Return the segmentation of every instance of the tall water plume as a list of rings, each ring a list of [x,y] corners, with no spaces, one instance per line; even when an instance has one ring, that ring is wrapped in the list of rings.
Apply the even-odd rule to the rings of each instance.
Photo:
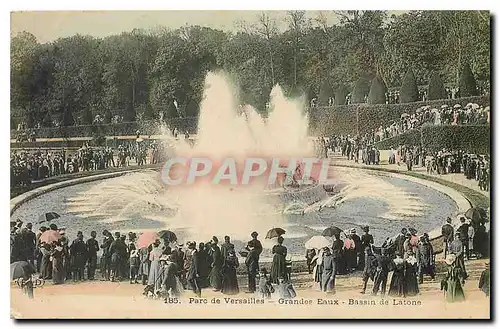
[[[273,88],[270,97],[270,113],[266,121],[250,105],[240,106],[235,96],[234,87],[223,73],[207,73],[203,99],[200,105],[197,140],[192,149],[180,148],[176,150],[177,156],[204,156],[216,161],[228,157],[234,158],[240,165],[248,156],[277,157],[307,156],[313,154],[307,139],[308,122],[302,111],[303,106],[299,101],[287,99],[278,85]],[[247,239],[253,230],[263,234],[270,228],[280,226],[283,222],[283,216],[277,213],[275,207],[265,193],[266,185],[261,181],[245,187],[230,187],[226,185],[213,185],[205,182],[188,187],[173,188],[172,192],[178,200],[180,218],[189,228],[188,236],[193,239],[205,239],[213,235],[221,236],[226,234],[238,239]]]

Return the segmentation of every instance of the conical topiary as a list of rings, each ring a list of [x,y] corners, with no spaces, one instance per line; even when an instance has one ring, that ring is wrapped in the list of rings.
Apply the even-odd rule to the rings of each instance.
[[[465,64],[460,75],[459,84],[459,93],[460,97],[463,97],[478,96],[478,92],[476,82],[474,76],[468,63],[465,63]]]
[[[387,89],[385,84],[383,80],[377,75],[372,81],[371,86],[368,97],[368,103],[371,104],[385,104],[386,102],[386,93]]]
[[[351,103],[354,104],[359,103],[363,103],[365,102],[365,98],[368,94],[370,89],[370,86],[369,79],[365,78],[366,77],[362,77],[357,80],[357,81],[352,92]]]
[[[432,72],[429,80],[428,89],[428,99],[431,100],[435,100],[446,99],[447,97],[446,91],[442,80],[440,76],[437,72]]]
[[[410,69],[409,69],[404,77],[400,93],[400,103],[409,103],[418,101],[419,97],[419,94],[417,85],[415,77],[412,70]]]
[[[321,106],[328,106],[328,101],[330,97],[332,97],[333,92],[331,87],[328,81],[324,81],[321,85],[318,97],[318,105]]]
[[[334,104],[337,105],[346,105],[347,100],[348,90],[344,84],[341,84],[337,89],[334,96]]]

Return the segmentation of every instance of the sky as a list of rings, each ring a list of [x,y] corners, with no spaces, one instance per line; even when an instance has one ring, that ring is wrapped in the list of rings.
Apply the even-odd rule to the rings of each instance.
[[[146,29],[162,26],[175,29],[185,25],[200,25],[230,31],[236,31],[240,28],[238,22],[256,23],[259,11],[28,11],[20,12],[11,12],[11,35],[15,35],[23,30],[32,33],[40,43],[50,42],[58,38],[71,36],[77,34],[89,35],[97,37],[103,37],[131,30],[135,28]],[[278,20],[280,29],[285,29],[287,24],[284,19],[286,11],[270,11],[270,16]],[[339,21],[333,13],[324,11],[329,23],[333,24]],[[315,19],[321,11],[306,11],[307,18]]]

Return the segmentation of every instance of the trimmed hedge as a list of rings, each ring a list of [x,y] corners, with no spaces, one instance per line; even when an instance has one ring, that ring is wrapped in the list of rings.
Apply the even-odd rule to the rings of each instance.
[[[459,80],[459,92],[460,96],[465,97],[476,96],[478,95],[477,84],[469,64],[465,63],[462,69]]]
[[[311,108],[309,112],[310,134],[321,135],[344,134],[356,134],[359,128],[360,135],[369,132],[382,126],[386,127],[393,121],[399,120],[402,113],[413,113],[418,108],[425,105],[433,107],[439,107],[444,104],[451,106],[458,103],[463,106],[469,103],[475,103],[485,106],[490,106],[490,95],[455,99],[447,99],[432,101],[401,104],[381,104],[377,105],[361,104],[353,104],[340,106]],[[159,134],[159,121],[145,121],[143,122],[130,122],[114,124],[75,126],[36,129],[36,136],[40,138],[88,137],[99,135],[114,136],[135,135],[136,131],[140,130],[141,134],[148,135]],[[186,118],[172,118],[166,120],[166,125],[172,128],[176,127],[182,132],[187,131],[191,134],[196,134],[198,118],[193,116]],[[19,132],[11,129],[11,138],[15,139]],[[357,125],[357,115],[360,119]]]
[[[444,84],[438,72],[433,72],[429,80],[428,91],[428,99],[431,100],[435,100],[442,99],[446,97],[446,93],[445,89]]]
[[[400,145],[415,145],[422,144],[422,147],[428,151],[435,152],[442,150],[443,148],[455,150],[462,150],[473,153],[486,154],[490,154],[490,125],[464,125],[460,126],[442,125],[438,126],[432,125],[425,125],[419,129],[408,131],[400,135],[389,138],[376,143],[375,146],[379,149],[386,149],[395,148]]]
[[[421,141],[421,133],[419,129],[415,129],[413,130],[409,130],[402,134],[392,137],[383,140],[375,143],[375,147],[376,147],[380,150],[389,150],[392,146],[395,150],[399,145],[404,145],[411,146],[420,145]]]
[[[371,83],[371,87],[368,96],[368,103],[371,104],[385,104],[386,102],[386,96],[387,88],[383,80],[377,75],[372,81]]]
[[[434,126],[430,125],[422,127],[422,144],[425,149],[432,151],[438,151],[444,148],[455,150],[462,150],[473,153],[484,154],[490,154],[490,149],[491,143],[490,139],[491,133],[489,125],[473,125],[453,126],[449,125],[443,126]]]
[[[403,80],[400,92],[400,103],[408,103],[417,101],[419,97],[419,93],[418,88],[415,77],[413,71],[409,69],[403,79]]]
[[[360,104],[353,104],[342,106],[311,108],[309,113],[310,123],[310,133],[318,135],[347,134],[356,134],[359,128],[359,133],[362,134],[373,131],[381,126],[385,127],[393,121],[400,120],[401,114],[406,113],[414,113],[417,108],[427,105],[437,108],[445,104],[451,107],[456,104],[464,106],[469,103],[476,103],[485,106],[490,106],[490,95],[455,99],[446,99],[431,101],[400,104],[382,104],[378,105]],[[357,115],[359,120],[359,124],[357,124]]]

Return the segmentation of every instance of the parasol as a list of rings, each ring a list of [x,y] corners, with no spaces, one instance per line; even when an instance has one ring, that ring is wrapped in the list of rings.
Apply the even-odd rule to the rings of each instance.
[[[40,239],[41,242],[50,243],[58,241],[61,237],[61,235],[59,231],[51,230],[47,230],[41,234]]]
[[[456,104],[452,107],[456,109],[461,108],[461,105],[460,104]]]
[[[140,235],[137,241],[137,246],[139,249],[148,247],[151,244],[156,240],[160,238],[159,237],[157,233],[152,231],[148,232],[145,232]]]
[[[327,228],[322,232],[322,236],[329,237],[331,237],[335,235],[339,235],[343,232],[340,228],[333,226]]]
[[[331,238],[323,236],[312,236],[305,244],[305,248],[308,249],[322,249],[322,248],[331,246],[333,242],[332,242]]]
[[[401,118],[408,117],[409,117],[409,114],[405,113],[403,113],[402,115],[401,113]]]
[[[465,216],[466,217],[470,219],[473,223],[483,223],[487,221],[487,216],[488,218],[486,211],[482,208],[477,207],[473,208],[470,208],[470,209],[466,211]]]
[[[163,230],[158,232],[158,237],[162,239],[170,242],[174,242],[177,241],[177,237],[176,234],[171,231],[167,230]]]
[[[449,108],[448,107],[448,105],[445,104],[440,107],[443,109]]]
[[[11,280],[15,280],[21,278],[29,278],[32,274],[36,272],[33,266],[29,263],[25,261],[18,261],[11,264]]]
[[[61,217],[60,215],[54,212],[48,212],[39,216],[39,223],[47,222]]]
[[[280,228],[272,228],[272,229],[268,231],[265,238],[267,239],[271,239],[277,237],[278,237],[286,233],[286,232],[284,229]]]

